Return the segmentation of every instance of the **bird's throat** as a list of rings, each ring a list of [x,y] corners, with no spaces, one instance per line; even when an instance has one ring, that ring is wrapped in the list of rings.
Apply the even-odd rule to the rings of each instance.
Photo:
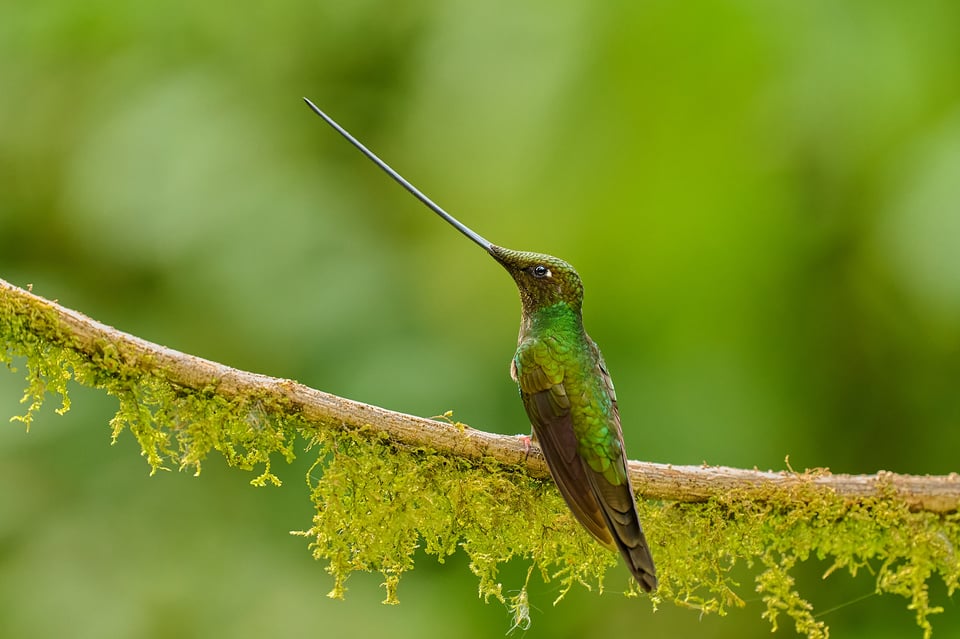
[[[550,335],[564,335],[572,338],[582,335],[584,331],[580,312],[572,308],[565,302],[561,301],[552,305],[524,311],[521,323],[521,330],[520,334],[521,340],[526,337],[544,337]]]

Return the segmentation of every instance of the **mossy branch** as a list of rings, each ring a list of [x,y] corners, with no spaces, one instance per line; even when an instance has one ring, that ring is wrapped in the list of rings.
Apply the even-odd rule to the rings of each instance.
[[[535,445],[528,454],[519,438],[477,430],[463,425],[404,414],[319,391],[296,382],[243,371],[161,346],[118,330],[0,280],[0,288],[7,304],[15,304],[35,323],[31,332],[49,342],[72,349],[90,361],[103,361],[106,352],[122,369],[160,377],[179,387],[216,394],[229,400],[254,396],[290,415],[299,415],[308,423],[363,431],[407,446],[424,448],[474,461],[491,460],[507,465],[522,467],[529,476],[541,479],[550,477],[544,460]],[[783,471],[769,472],[714,466],[686,466],[630,461],[630,473],[640,498],[681,502],[704,502],[736,490],[744,499],[765,499],[773,489],[805,500],[813,490],[855,499],[895,495],[912,509],[941,513],[956,511],[960,505],[960,475],[936,476],[911,476],[882,471],[872,475],[843,475],[821,470],[803,473]]]
[[[563,593],[575,583],[603,585],[603,576],[616,557],[592,543],[578,528],[550,483],[543,458],[535,448],[528,455],[518,438],[479,431],[461,424],[411,416],[328,394],[292,381],[245,372],[158,345],[117,330],[0,280],[0,361],[27,358],[27,414],[14,418],[29,424],[47,392],[60,393],[67,410],[66,382],[71,378],[119,397],[121,407],[111,423],[115,439],[127,427],[137,438],[154,472],[170,462],[197,470],[210,450],[220,451],[230,464],[247,469],[265,467],[253,484],[280,483],[269,470],[273,454],[292,460],[298,435],[317,448],[317,461],[308,478],[317,513],[307,535],[316,557],[326,559],[336,584],[332,596],[342,596],[344,579],[354,570],[378,570],[385,576],[388,602],[394,602],[399,574],[412,568],[413,551],[419,547],[442,558],[461,547],[468,553],[483,596],[507,600],[497,579],[498,565],[522,557],[546,579],[560,579]],[[959,539],[960,478],[956,476],[912,476],[883,472],[872,475],[835,475],[823,470],[798,473],[631,462],[630,470],[662,578],[656,599],[723,613],[727,606],[743,604],[728,573],[739,562],[764,567],[756,580],[774,628],[780,611],[792,617],[797,631],[812,637],[827,637],[827,629],[795,591],[790,569],[811,554],[834,559],[830,570],[872,567],[878,590],[906,595],[926,636],[930,633],[929,615],[941,610],[928,602],[927,581],[936,572],[953,592],[960,578],[960,564],[953,550]],[[521,625],[527,610],[525,585],[509,602]]]

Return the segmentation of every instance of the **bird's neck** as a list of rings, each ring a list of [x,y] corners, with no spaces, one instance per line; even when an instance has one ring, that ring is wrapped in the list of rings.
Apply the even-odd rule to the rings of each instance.
[[[549,334],[563,334],[575,336],[583,333],[582,317],[580,311],[572,308],[565,302],[561,301],[549,306],[545,306],[530,310],[524,310],[521,325],[520,337],[521,341],[526,337],[537,337]]]

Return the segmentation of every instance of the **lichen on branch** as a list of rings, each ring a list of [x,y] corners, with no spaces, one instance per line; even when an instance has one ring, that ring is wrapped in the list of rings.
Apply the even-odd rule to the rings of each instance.
[[[67,383],[72,380],[119,398],[119,409],[110,423],[114,440],[126,430],[135,436],[152,471],[176,467],[199,473],[206,456],[218,451],[231,466],[257,473],[253,485],[280,484],[270,469],[273,461],[307,453],[317,459],[307,477],[316,513],[304,534],[315,557],[324,561],[333,579],[332,597],[343,597],[347,577],[354,571],[378,571],[384,576],[387,603],[396,603],[399,578],[414,567],[414,552],[419,549],[441,561],[462,547],[479,582],[479,593],[509,605],[519,628],[530,622],[526,584],[502,584],[498,570],[508,561],[522,561],[545,580],[560,583],[560,598],[576,584],[601,592],[605,587],[640,595],[630,578],[611,586],[604,578],[618,558],[590,540],[567,511],[536,449],[529,456],[516,438],[487,433],[458,424],[409,416],[327,394],[293,382],[240,371],[150,343],[107,326],[0,280],[0,362],[26,369],[25,412],[13,418],[29,426],[48,393],[61,397],[60,413],[69,408]],[[631,462],[631,473],[641,498],[639,510],[659,567],[660,588],[651,599],[723,614],[756,590],[765,605],[764,615],[776,629],[786,615],[800,634],[812,638],[828,637],[828,628],[794,586],[794,566],[813,557],[832,562],[824,577],[838,570],[870,573],[877,592],[904,596],[926,638],[931,634],[930,616],[943,610],[930,601],[928,585],[936,575],[952,594],[960,582],[958,506],[960,481],[957,477],[914,477],[883,473],[867,476],[755,471],[710,467],[687,467]],[[734,582],[732,570],[747,567],[755,572],[753,589]]]

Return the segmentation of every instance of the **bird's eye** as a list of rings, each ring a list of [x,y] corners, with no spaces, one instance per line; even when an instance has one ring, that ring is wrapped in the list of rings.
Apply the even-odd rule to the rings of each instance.
[[[544,265],[535,265],[531,270],[533,275],[538,278],[542,278],[549,277],[551,274],[550,270]]]

